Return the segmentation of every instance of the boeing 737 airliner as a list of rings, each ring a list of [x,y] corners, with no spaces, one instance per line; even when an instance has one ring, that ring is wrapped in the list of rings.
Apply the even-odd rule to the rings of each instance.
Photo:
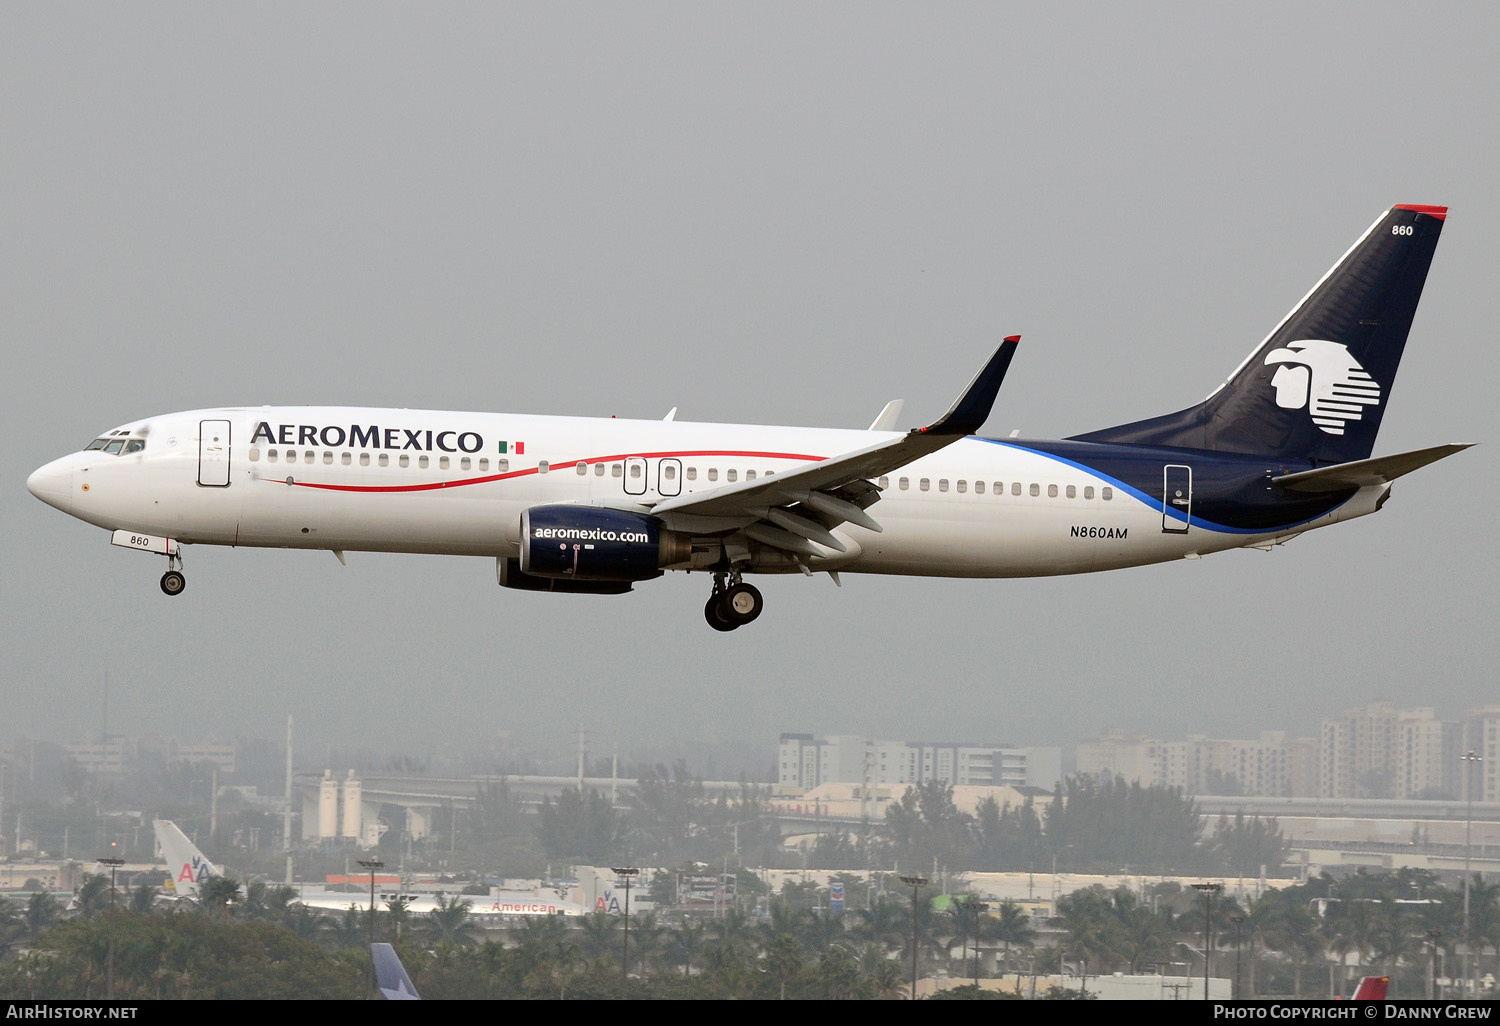
[[[764,604],[750,574],[842,572],[964,577],[1011,577],[1082,573],[1187,558],[1236,547],[1269,548],[1302,532],[1380,510],[1396,478],[1467,447],[1453,444],[1371,459],[1373,447],[1447,208],[1401,204],[1384,213],[1214,393],[1201,403],[1177,413],[1055,441],[978,437],[1019,341],[1008,337],[945,416],[923,428],[895,432],[899,403],[890,404],[868,431],[628,420],[354,408],[232,407],[157,416],[118,427],[29,476],[31,493],[66,513],[113,532],[112,543],[167,556],[162,591],[182,592],[181,551],[188,544],[326,549],[454,554],[494,557],[500,586],[531,591],[619,594],[668,570],[705,571],[714,583],[704,613],[714,630],[731,631],[757,618]]]

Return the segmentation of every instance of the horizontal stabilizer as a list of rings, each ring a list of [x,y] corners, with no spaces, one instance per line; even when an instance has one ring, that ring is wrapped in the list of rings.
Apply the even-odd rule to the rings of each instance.
[[[1362,460],[1274,477],[1273,482],[1288,490],[1315,493],[1339,491],[1371,485],[1385,484],[1425,466],[1470,447],[1473,443],[1443,445],[1396,455]]]

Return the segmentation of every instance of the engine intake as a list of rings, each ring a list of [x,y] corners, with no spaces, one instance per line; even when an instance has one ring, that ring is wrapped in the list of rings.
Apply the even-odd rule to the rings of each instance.
[[[580,581],[642,581],[660,576],[664,567],[691,560],[690,538],[664,529],[660,520],[649,515],[605,508],[571,505],[534,506],[521,514],[520,571],[529,576]]]

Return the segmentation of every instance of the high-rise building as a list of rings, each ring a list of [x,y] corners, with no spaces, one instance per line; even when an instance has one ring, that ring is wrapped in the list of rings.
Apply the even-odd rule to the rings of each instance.
[[[782,791],[801,793],[828,782],[876,784],[924,783],[935,779],[955,786],[988,785],[1030,786],[1051,789],[1061,776],[1061,750],[1053,747],[1015,748],[966,742],[892,741],[845,735],[818,737],[811,734],[785,733],[780,736],[777,759],[778,785]]]

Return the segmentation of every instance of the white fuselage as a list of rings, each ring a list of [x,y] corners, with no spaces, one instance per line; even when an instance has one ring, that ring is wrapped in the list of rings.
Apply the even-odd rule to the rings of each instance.
[[[203,410],[155,417],[110,432],[144,440],[144,449],[115,455],[99,448],[66,456],[38,470],[29,483],[39,498],[101,528],[164,536],[183,543],[515,557],[522,511],[543,504],[578,503],[648,511],[657,501],[787,471],[897,435],[891,432],[337,407],[264,407]],[[1375,510],[1386,488],[1366,488],[1324,517],[1263,533],[1218,531],[1191,521],[1184,530],[1164,531],[1162,499],[1092,469],[1012,443],[970,437],[877,480],[882,496],[870,509],[884,529],[880,534],[846,522],[833,532],[848,548],[813,560],[813,568],[868,573],[971,577],[1007,577],[1079,573],[1157,562],[1270,541]],[[797,571],[792,562],[757,569]]]

